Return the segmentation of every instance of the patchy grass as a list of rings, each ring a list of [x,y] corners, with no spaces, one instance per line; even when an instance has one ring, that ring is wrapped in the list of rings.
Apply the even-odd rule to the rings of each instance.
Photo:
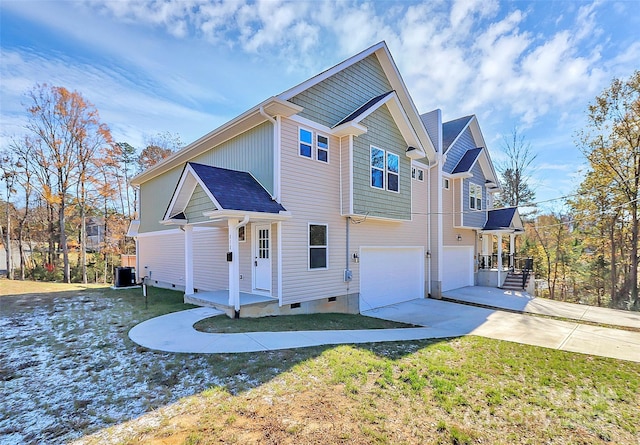
[[[144,319],[185,308],[180,293],[150,288],[147,306],[139,290],[89,289],[46,293],[31,289],[28,295],[1,296],[0,331],[0,436],[3,444],[62,443],[84,436],[77,443],[96,444],[326,443],[525,444],[553,443],[600,444],[638,444],[640,435],[640,368],[639,364],[473,337],[444,340],[333,346],[243,354],[206,355],[157,353],[137,346],[126,335],[130,328]]]
[[[384,329],[410,327],[416,326],[358,315],[334,313],[325,314],[276,316],[256,318],[231,319],[224,315],[217,316],[202,320],[195,324],[195,328],[199,331],[211,333],[271,332],[284,331],[338,330],[373,329]]]
[[[640,370],[636,364],[473,337],[443,341],[399,343],[314,349],[310,357],[298,356],[295,364],[269,381],[246,392],[234,393],[218,386],[132,422],[99,433],[78,442],[85,444],[120,443],[133,444],[150,443],[181,444],[190,440],[200,444],[225,443],[323,444],[328,443],[368,444],[373,443],[475,444],[480,443],[503,444],[577,443],[584,444],[637,444],[640,434],[637,420],[640,416]]]

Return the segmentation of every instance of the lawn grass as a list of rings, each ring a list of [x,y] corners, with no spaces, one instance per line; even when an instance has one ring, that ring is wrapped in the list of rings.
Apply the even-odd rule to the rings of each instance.
[[[77,443],[96,444],[323,443],[458,444],[639,444],[640,432],[640,364],[469,336],[455,339],[318,347],[254,353],[209,355],[159,353],[139,347],[127,338],[128,330],[142,320],[191,306],[183,305],[181,292],[150,288],[146,305],[140,289],[114,290],[107,288],[38,292],[37,284],[22,284],[29,294],[0,297],[0,383],[6,396],[0,406],[0,436],[9,443],[65,443],[86,434]],[[361,328],[360,322],[346,316],[339,325],[332,322],[330,314],[311,321],[297,320],[306,325]],[[245,330],[267,330],[264,326],[254,329],[252,320],[218,320]],[[259,323],[289,323],[296,318],[279,317]]]
[[[444,340],[306,349],[290,353],[289,358],[294,364],[287,370],[249,391],[234,393],[220,387],[214,387],[141,419],[103,432],[99,438],[86,438],[80,443],[163,444],[263,443],[286,444],[338,443],[361,444],[379,443],[402,444],[539,444],[543,443],[582,444],[637,444],[640,433],[638,422],[640,415],[640,370],[637,364],[475,337]],[[273,360],[260,353],[245,357],[265,365]]]
[[[416,327],[412,325],[373,318],[360,315],[335,313],[325,313],[321,314],[276,316],[256,318],[231,319],[225,315],[208,318],[200,321],[194,325],[196,330],[209,333],[231,333],[254,332],[299,331],[328,330],[382,329]]]

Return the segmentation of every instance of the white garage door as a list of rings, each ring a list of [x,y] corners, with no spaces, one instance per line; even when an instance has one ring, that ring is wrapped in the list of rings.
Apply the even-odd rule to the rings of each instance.
[[[420,247],[395,247],[391,248],[377,247],[362,247],[360,253],[360,312],[396,303],[424,297],[424,249]]]
[[[469,246],[457,247],[444,247],[443,252],[443,257],[444,263],[443,268],[442,291],[445,291],[474,285],[473,249],[474,248]]]

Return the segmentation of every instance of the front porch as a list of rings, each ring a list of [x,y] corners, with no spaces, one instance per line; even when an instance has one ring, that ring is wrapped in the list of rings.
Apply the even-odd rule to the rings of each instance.
[[[244,292],[239,292],[239,309],[237,310],[234,304],[229,304],[230,300],[230,290],[218,290],[216,291],[201,291],[184,295],[184,302],[190,304],[207,307],[212,307],[224,311],[226,315],[233,318],[246,317],[263,316],[277,313],[279,308],[278,299],[263,295]]]

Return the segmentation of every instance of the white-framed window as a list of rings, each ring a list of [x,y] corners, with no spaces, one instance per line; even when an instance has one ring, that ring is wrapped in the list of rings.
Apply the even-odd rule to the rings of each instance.
[[[393,153],[387,152],[387,190],[399,192],[399,156]]]
[[[449,178],[443,178],[443,187],[445,190],[449,190],[450,188],[450,182]]]
[[[243,227],[238,228],[238,238],[239,242],[245,242],[246,240],[246,226],[241,226]]]
[[[373,146],[370,147],[371,153],[370,159],[371,173],[371,181],[370,185],[375,188],[384,189],[395,192],[399,192],[399,155]]]
[[[309,223],[309,238],[308,242],[309,256],[309,269],[328,269],[328,226],[325,224],[313,224]]]
[[[311,131],[304,128],[299,128],[299,155],[308,158],[312,158],[313,154],[312,144],[313,142],[313,134]]]
[[[313,131],[299,126],[299,155],[310,159],[314,159],[321,162],[328,163],[329,161],[329,137],[315,132],[315,138]]]
[[[317,133],[316,138],[316,156],[317,160],[322,162],[329,163],[329,138],[326,136]]]
[[[479,184],[469,183],[469,208],[476,210],[482,210],[482,192],[483,194],[482,186],[478,185]]]
[[[381,149],[371,146],[371,186],[375,188],[384,189],[385,187],[385,182],[384,178],[385,174],[385,151]]]
[[[419,181],[423,181],[424,179],[424,171],[421,169],[414,167],[412,167],[412,179],[418,180]]]

